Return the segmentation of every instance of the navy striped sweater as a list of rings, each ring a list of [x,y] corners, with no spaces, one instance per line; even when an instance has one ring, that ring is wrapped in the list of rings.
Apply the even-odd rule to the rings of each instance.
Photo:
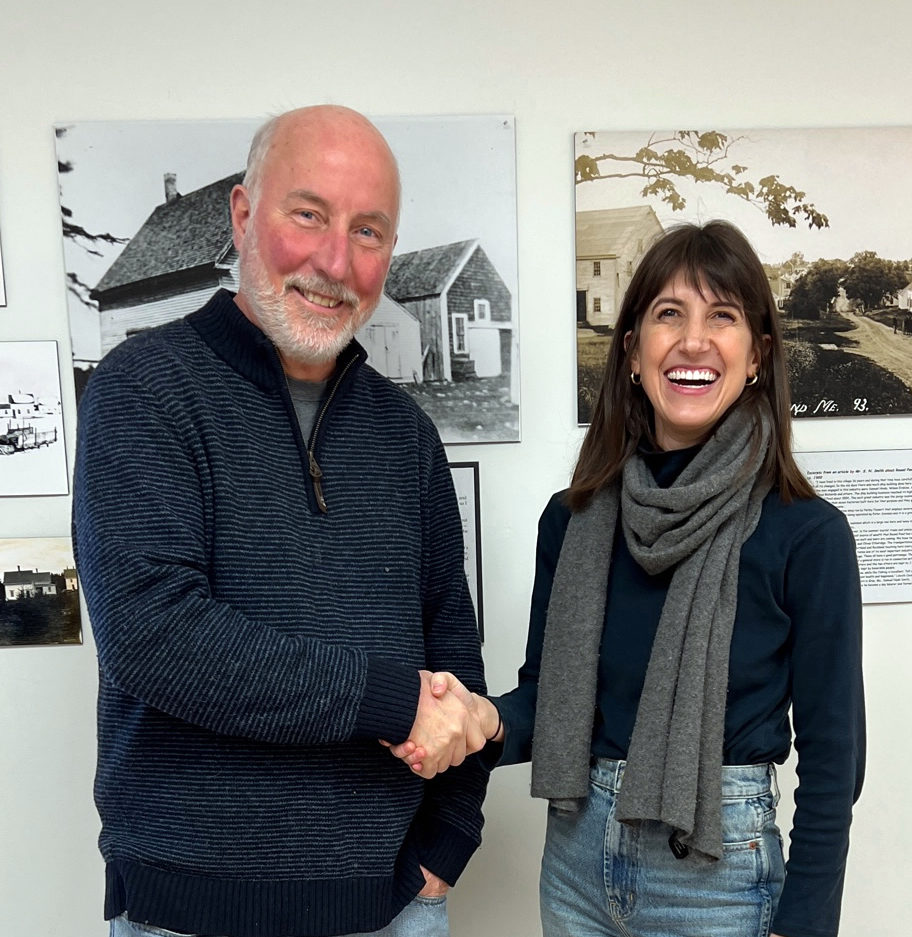
[[[247,937],[344,934],[379,929],[424,885],[419,863],[453,884],[479,842],[486,773],[472,760],[426,783],[377,743],[407,738],[418,705],[418,668],[453,670],[473,689],[484,689],[480,649],[464,573],[461,525],[445,454],[434,426],[408,395],[367,366],[356,342],[342,355],[334,392],[314,443],[327,510],[320,510],[308,471],[308,457],[277,355],[269,340],[241,314],[229,293],[221,291],[201,311],[126,341],[102,360],[80,401],[74,501],[74,546],[99,658],[97,804],[102,821],[100,847],[107,864],[106,918],[119,914],[177,931]]]

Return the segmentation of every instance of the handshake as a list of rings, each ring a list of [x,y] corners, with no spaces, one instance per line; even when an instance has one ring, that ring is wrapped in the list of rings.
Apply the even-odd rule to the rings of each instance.
[[[434,673],[422,670],[420,674],[421,684],[417,713],[408,740],[397,745],[381,741],[393,754],[411,767],[412,771],[427,779],[463,762],[466,756],[481,750],[488,741],[501,741],[504,735],[499,712],[487,698],[471,692],[451,673]]]

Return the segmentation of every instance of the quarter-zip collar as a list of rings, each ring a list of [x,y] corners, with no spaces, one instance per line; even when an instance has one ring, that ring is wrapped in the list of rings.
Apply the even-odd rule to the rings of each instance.
[[[234,295],[226,290],[219,290],[204,307],[187,317],[188,322],[211,348],[229,365],[263,390],[281,397],[286,408],[304,468],[311,481],[310,502],[321,513],[329,513],[322,486],[323,473],[317,459],[322,431],[335,405],[344,395],[368,354],[354,338],[338,356],[334,373],[329,379],[325,398],[320,404],[309,439],[305,441],[301,432],[279,355],[269,337],[246,317],[234,301]]]
[[[233,368],[262,389],[275,393],[285,386],[284,374],[278,354],[272,342],[265,333],[246,317],[234,301],[234,294],[222,288],[199,310],[189,315],[187,321],[216,353]],[[339,355],[335,374],[341,376],[346,369],[346,365],[353,357],[358,365],[367,359],[367,354],[355,339]],[[337,377],[329,378],[331,394]],[[357,368],[353,366],[346,370],[350,374]]]

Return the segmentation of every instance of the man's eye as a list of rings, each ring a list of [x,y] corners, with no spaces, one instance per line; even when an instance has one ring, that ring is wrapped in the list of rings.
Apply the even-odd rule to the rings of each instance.
[[[360,227],[357,232],[360,236],[368,238],[375,238],[379,236],[377,232],[373,229],[369,227]]]

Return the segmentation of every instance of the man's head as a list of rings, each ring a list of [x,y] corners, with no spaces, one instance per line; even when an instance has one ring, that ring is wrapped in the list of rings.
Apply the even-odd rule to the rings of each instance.
[[[395,159],[381,134],[366,118],[354,111],[336,106],[317,106],[292,111],[271,120],[258,131],[252,143],[244,182],[230,193],[234,242],[240,255],[240,283],[236,301],[241,310],[269,336],[277,346],[286,372],[301,379],[320,380],[331,374],[336,357],[371,314],[379,301],[395,243],[399,209],[399,178]]]

